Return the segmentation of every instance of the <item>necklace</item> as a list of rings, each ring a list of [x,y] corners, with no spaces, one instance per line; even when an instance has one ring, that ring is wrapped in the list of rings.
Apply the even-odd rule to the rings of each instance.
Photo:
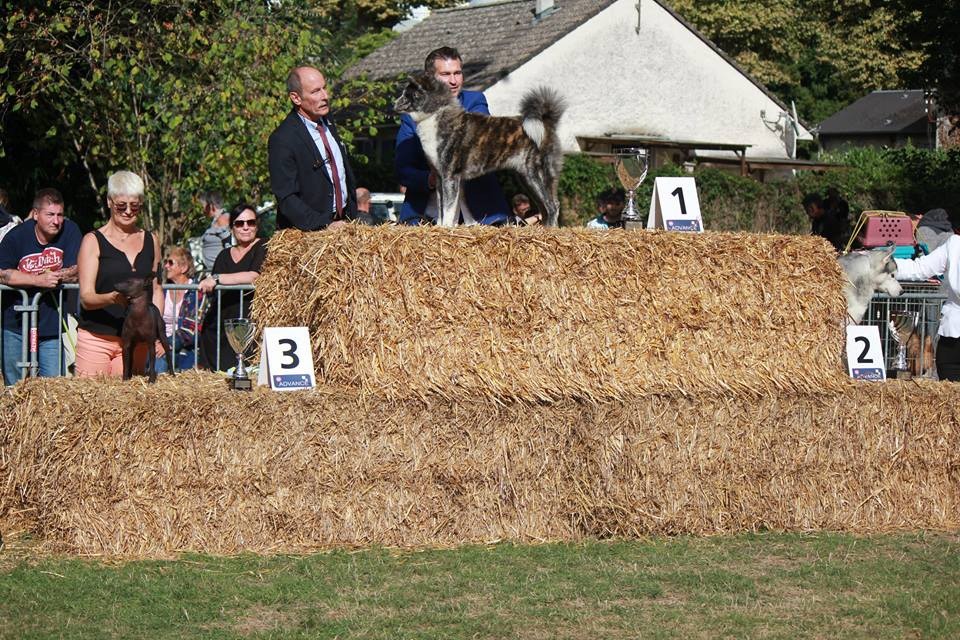
[[[125,242],[129,239],[134,236],[139,235],[139,230],[129,233],[125,233],[120,229],[114,226],[112,235],[115,237],[117,242]]]

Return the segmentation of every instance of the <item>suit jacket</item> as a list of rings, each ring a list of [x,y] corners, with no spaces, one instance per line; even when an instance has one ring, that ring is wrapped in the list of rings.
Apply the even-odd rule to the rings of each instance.
[[[418,224],[425,214],[430,193],[428,182],[430,167],[416,131],[416,125],[409,115],[403,113],[396,141],[395,167],[400,184],[406,187],[405,198],[399,217],[401,223]],[[482,224],[499,224],[507,221],[510,209],[495,174],[491,173],[464,183],[464,195],[467,205],[474,217]],[[457,98],[466,111],[490,115],[483,92],[461,91]]]
[[[322,229],[333,221],[333,184],[323,163],[323,158],[297,112],[294,108],[270,136],[268,143],[268,161],[271,187],[277,202],[277,228],[295,228],[306,231]],[[345,216],[349,219],[356,217],[356,183],[346,150],[332,123],[329,123],[329,130],[342,155],[346,172]]]

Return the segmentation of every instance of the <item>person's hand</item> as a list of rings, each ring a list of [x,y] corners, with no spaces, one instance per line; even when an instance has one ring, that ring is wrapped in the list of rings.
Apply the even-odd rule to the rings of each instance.
[[[326,228],[330,230],[334,230],[343,228],[347,226],[348,222],[345,220],[335,220],[329,224]]]
[[[71,283],[76,283],[78,279],[78,266],[74,265],[65,269],[61,269],[58,273],[59,273],[60,282]]]
[[[111,297],[111,304],[118,305],[122,307],[128,306],[129,302],[127,296],[118,291],[114,291],[110,293]]]
[[[35,286],[42,288],[54,288],[58,286],[60,281],[60,276],[58,272],[54,271],[45,271],[35,275]]]
[[[199,282],[198,286],[204,294],[209,294],[213,292],[216,282],[213,277],[209,276]]]

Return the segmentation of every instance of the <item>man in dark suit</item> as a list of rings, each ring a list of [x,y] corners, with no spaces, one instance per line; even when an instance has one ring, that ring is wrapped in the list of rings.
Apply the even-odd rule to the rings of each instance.
[[[405,198],[399,217],[401,223],[417,225],[422,221],[435,220],[437,216],[436,175],[428,163],[416,130],[416,125],[409,115],[401,115],[401,124],[396,141],[395,166],[400,184],[406,187]],[[465,182],[461,206],[464,222],[470,222],[469,218],[482,224],[504,224],[509,220],[510,209],[495,174],[489,174]],[[466,111],[489,115],[488,106],[483,92],[462,90],[463,79],[462,58],[457,50],[450,47],[442,47],[429,53],[424,62],[425,71],[447,85]]]
[[[324,76],[317,69],[310,67],[296,67],[287,76],[287,90],[294,108],[270,136],[268,144],[268,162],[271,186],[277,202],[277,228],[295,228],[306,231],[340,227],[356,216],[355,180],[345,148],[329,118],[329,94]]]

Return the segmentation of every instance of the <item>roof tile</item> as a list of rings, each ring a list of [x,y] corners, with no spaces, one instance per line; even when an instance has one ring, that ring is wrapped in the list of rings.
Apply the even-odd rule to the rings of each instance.
[[[872,92],[832,115],[820,124],[819,134],[880,133],[926,133],[926,110],[923,90],[884,90]]]
[[[500,3],[435,10],[428,18],[369,55],[348,70],[345,75],[349,78],[365,74],[374,79],[384,79],[422,71],[423,60],[430,51],[441,46],[452,46],[459,50],[464,60],[465,89],[485,90],[571,31],[616,1],[614,0],[555,0],[556,10],[538,20],[534,19],[535,0],[508,0]]]

